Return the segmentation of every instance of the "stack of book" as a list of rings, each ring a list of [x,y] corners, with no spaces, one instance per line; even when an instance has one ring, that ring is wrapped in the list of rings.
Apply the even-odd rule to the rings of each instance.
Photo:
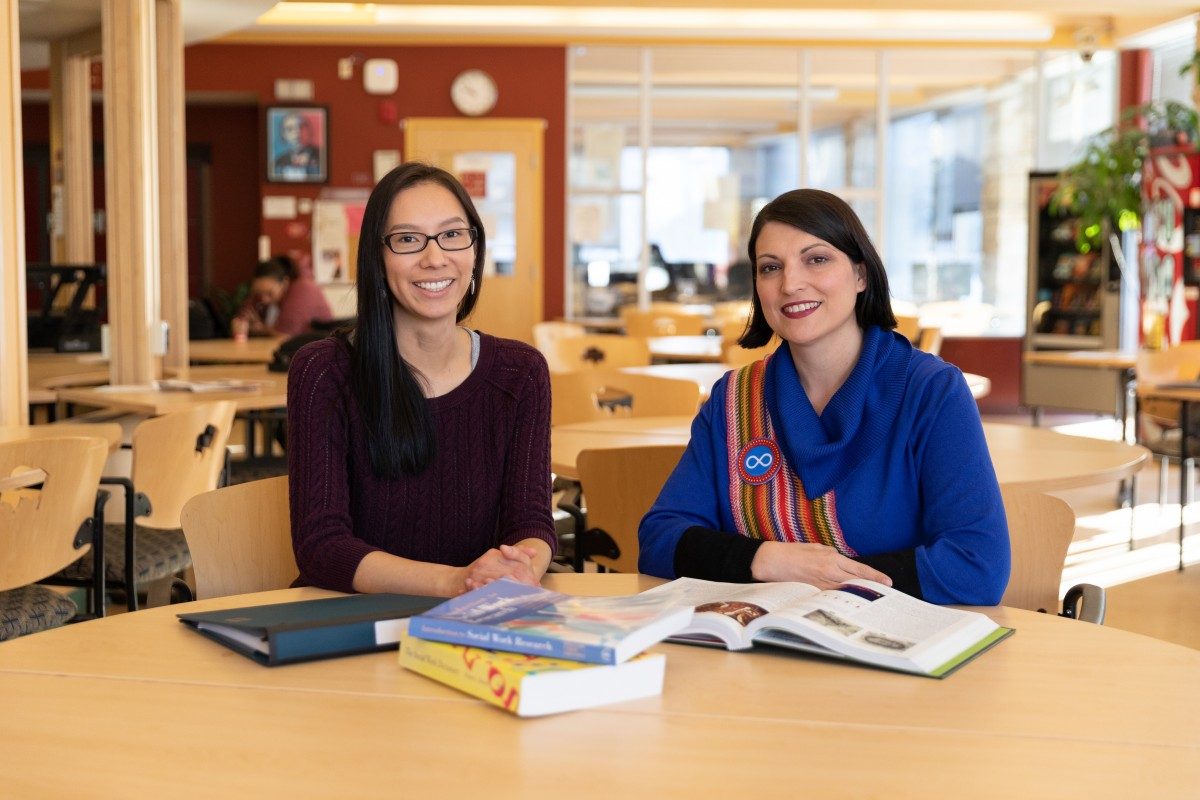
[[[689,625],[693,608],[668,599],[643,595],[615,597],[577,597],[503,580],[457,597],[412,618],[401,642],[400,663],[403,667],[479,698],[519,716],[538,716],[661,694],[665,668],[665,656],[642,651]]]

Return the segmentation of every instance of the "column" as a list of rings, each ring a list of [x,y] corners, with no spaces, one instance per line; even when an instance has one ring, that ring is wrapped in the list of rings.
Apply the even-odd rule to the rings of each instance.
[[[0,426],[25,425],[28,421],[28,378],[26,348],[25,269],[23,205],[23,187],[18,16],[18,0],[0,0],[0,93]]]
[[[160,334],[158,162],[154,43],[154,0],[102,0],[107,241],[110,378],[114,384],[146,384],[158,377],[161,366],[153,353],[152,343]]]
[[[156,56],[157,72],[159,183],[161,304],[162,316],[169,326],[169,345],[164,358],[164,367],[185,368],[189,364],[187,209],[187,188],[184,97],[184,63],[180,0],[156,0]]]

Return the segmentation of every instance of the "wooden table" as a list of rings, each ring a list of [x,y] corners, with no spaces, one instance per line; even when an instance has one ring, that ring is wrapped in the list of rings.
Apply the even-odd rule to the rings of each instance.
[[[273,354],[285,339],[277,336],[253,337],[241,342],[228,339],[194,340],[189,342],[189,358],[192,363],[229,364],[266,364],[272,362]]]
[[[241,391],[202,392],[162,391],[149,386],[64,388],[58,391],[59,399],[67,402],[149,416],[156,416],[199,403],[226,400],[234,400],[240,412],[286,407],[287,374],[268,371],[265,365],[216,365],[190,368],[186,374],[179,374],[179,378],[195,381],[206,381],[228,379],[261,381],[264,385],[256,389]]]
[[[1118,442],[1071,436],[1040,428],[996,423],[983,423],[985,435],[1000,485],[1044,492],[1061,490],[1118,481],[1132,476],[1150,455],[1144,447]],[[586,422],[554,427],[551,436],[551,468],[558,476],[577,479],[576,458],[583,449],[658,444],[686,444],[690,438],[691,417],[642,417]]]
[[[721,336],[691,335],[671,336],[651,337],[647,339],[652,359],[661,362],[719,362],[723,361],[722,342]]]
[[[722,363],[693,362],[689,363],[657,364],[643,367],[626,367],[621,369],[623,372],[682,380],[691,380],[697,384],[703,397],[707,397],[713,384],[734,366]],[[973,397],[978,400],[991,392],[991,381],[983,376],[970,373],[963,374]]]
[[[1026,351],[1023,356],[1022,403],[1033,410],[1035,425],[1040,423],[1042,407],[1047,406],[1111,414],[1122,423],[1126,440],[1131,438],[1129,419],[1130,406],[1129,401],[1130,388],[1135,376],[1136,354],[1132,352],[1108,350],[1083,351]]]
[[[810,796],[923,798],[945,794],[960,797],[1185,797],[1200,785],[1200,652],[1118,630],[1007,608],[981,609],[1018,633],[942,682],[782,652],[732,652],[664,643],[652,649],[668,656],[663,695],[540,719],[520,720],[464,694],[398,668],[394,651],[267,669],[184,628],[175,613],[326,596],[322,590],[295,589],[120,614],[7,642],[0,646],[0,744],[10,765],[4,791],[13,797],[93,795],[376,797],[396,794],[509,798],[614,797],[783,797]],[[653,583],[642,575],[548,575],[547,585],[579,594],[628,593]]]
[[[0,442],[19,441],[29,439],[77,436],[92,436],[105,439],[109,445],[110,451],[116,449],[121,444],[122,428],[118,423],[77,423],[65,422],[43,425],[0,427]]]

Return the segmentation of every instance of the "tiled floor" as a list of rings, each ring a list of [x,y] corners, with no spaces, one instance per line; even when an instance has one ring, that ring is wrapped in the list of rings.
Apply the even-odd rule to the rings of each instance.
[[[1078,516],[1075,539],[1069,550],[1063,575],[1062,590],[1078,583],[1093,583],[1107,588],[1108,604],[1106,624],[1200,649],[1200,503],[1190,504],[1186,515],[1185,570],[1179,571],[1178,527],[1179,521],[1178,470],[1172,466],[1168,475],[1166,496],[1162,505],[1158,503],[1158,464],[1150,463],[1139,474],[1137,501],[1133,508],[1118,508],[1116,484],[1054,493],[1070,504]],[[1117,439],[1117,426],[1110,420],[1074,417],[1049,417],[1042,424],[1065,433]],[[989,421],[1028,424],[1028,416],[1016,417],[987,417]]]

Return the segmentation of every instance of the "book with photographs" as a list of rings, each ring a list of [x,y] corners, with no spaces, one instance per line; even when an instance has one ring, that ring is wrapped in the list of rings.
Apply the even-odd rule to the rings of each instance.
[[[590,597],[573,596],[501,579],[448,601],[411,619],[407,633],[420,638],[491,649],[603,664],[620,664],[688,625],[692,617],[691,604],[649,595]]]
[[[472,647],[404,636],[398,661],[405,668],[464,692],[521,717],[546,715],[658,695],[662,692],[666,657],[660,654],[643,653],[621,664],[603,665]]]
[[[756,645],[770,645],[849,660],[885,669],[942,678],[1013,633],[980,613],[930,604],[873,581],[854,580],[825,591],[799,582],[735,584],[681,578],[642,593],[696,608],[692,623],[669,640],[680,642],[724,646],[731,650],[748,649]]]

